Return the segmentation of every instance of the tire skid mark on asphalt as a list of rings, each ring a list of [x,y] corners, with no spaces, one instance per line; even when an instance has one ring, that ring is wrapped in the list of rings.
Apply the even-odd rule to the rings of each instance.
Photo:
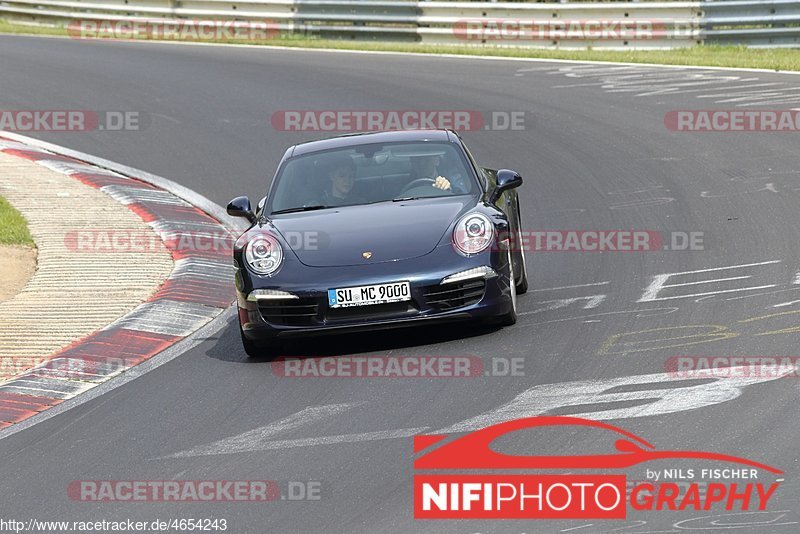
[[[553,75],[562,75],[569,79],[580,80],[573,83],[564,83],[553,86],[554,89],[564,89],[598,87],[605,92],[629,94],[634,97],[642,97],[689,94],[699,99],[709,99],[718,104],[729,104],[738,107],[796,104],[800,102],[800,90],[795,83],[781,81],[773,82],[765,80],[758,75],[745,76],[717,70],[678,68],[665,69],[657,66],[615,65],[562,65],[550,67],[537,67],[537,71],[543,71]],[[525,76],[531,69],[521,68],[516,71],[516,76]]]
[[[170,249],[174,264],[172,272],[153,296],[120,319],[49,356],[47,361],[27,371],[24,375],[0,384],[0,429],[6,428],[92,388],[159,353],[203,326],[229,306],[233,299],[232,284],[233,268],[229,262],[230,248],[222,247],[216,250]],[[179,233],[201,232],[213,235],[229,235],[229,230],[220,222],[173,194],[140,180],[36,147],[0,137],[0,151],[35,162],[47,168],[69,176],[110,196],[136,213],[164,239]]]

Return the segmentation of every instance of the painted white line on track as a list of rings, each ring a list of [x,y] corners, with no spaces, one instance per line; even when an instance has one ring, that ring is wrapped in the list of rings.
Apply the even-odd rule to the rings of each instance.
[[[800,300],[793,300],[795,301],[791,301],[773,305],[773,307],[777,308],[780,307],[785,307],[790,306],[794,304],[800,303]]]
[[[665,373],[539,385],[522,392],[511,401],[492,410],[434,432],[436,434],[447,434],[473,431],[510,420],[548,414],[575,406],[585,411],[571,416],[600,420],[637,418],[692,410],[715,405],[738,398],[745,387],[778,379],[796,372],[797,368],[792,366],[768,373],[751,373],[752,367],[716,368],[717,376],[696,373],[689,376]],[[229,454],[405,438],[427,431],[431,427],[422,427],[272,441],[264,441],[277,434],[298,429],[345,412],[358,404],[339,404],[310,407],[276,422],[209,444],[158,458],[165,459]],[[613,408],[614,403],[636,404],[626,408]]]
[[[715,405],[738,398],[745,387],[778,379],[796,372],[796,367],[789,367],[770,373],[752,373],[752,368],[738,366],[716,369],[723,378],[695,373],[689,376],[666,373],[538,385],[519,394],[511,401],[495,409],[437,431],[441,434],[472,431],[510,420],[541,415],[551,415],[573,406],[579,407],[580,413],[570,413],[571,416],[599,420],[638,418],[693,410]],[[615,403],[637,404],[629,407],[615,408]],[[696,380],[698,385],[685,385]],[[675,383],[674,387],[667,387],[671,382]]]
[[[590,287],[602,285],[607,285],[611,283],[608,280],[603,282],[599,282],[583,284],[555,287],[550,288],[534,289],[530,290],[530,292],[538,292],[559,290],[586,287]]]
[[[579,529],[588,528],[593,526],[593,524],[585,524],[587,525],[583,525],[575,527],[564,529],[559,532],[569,532],[574,531]]]
[[[645,290],[642,296],[637,302],[647,302],[669,300],[681,298],[692,298],[727,293],[746,291],[776,287],[776,284],[721,290],[685,295],[681,295],[665,297],[658,297],[659,292],[666,288],[680,287],[705,283],[713,283],[733,280],[750,278],[752,276],[746,276],[735,278],[724,278],[674,284],[665,284],[670,277],[704,273],[781,263],[781,260],[768,260],[768,261],[753,263],[703,269],[655,275],[652,282]]]
[[[725,301],[739,300],[767,295],[772,295],[789,291],[796,291],[800,288],[790,288],[786,289],[782,289],[757,293],[755,293],[726,298]]]
[[[681,308],[675,307],[664,307],[660,308],[651,308],[639,310],[623,310],[619,311],[598,313],[572,317],[551,320],[531,323],[525,323],[534,326],[574,320],[578,320],[609,315],[613,315],[631,313],[635,313],[637,317],[647,317],[661,315],[666,315],[677,311]],[[532,312],[522,312],[517,315],[525,315]]]
[[[294,439],[251,443],[246,449],[234,451],[209,452],[204,454],[190,454],[191,451],[178,453],[163,458],[184,457],[229,454],[241,452],[254,452],[326,445],[331,445],[345,443],[355,443],[406,438],[426,432],[431,427],[416,427],[410,428],[360,433]]]
[[[227,438],[202,446],[170,455],[165,458],[177,458],[238,453],[260,450],[268,444],[267,440],[276,435],[306,427],[344,413],[364,402],[356,402],[308,407],[287,417],[267,425]]]
[[[770,285],[756,286],[744,288],[739,288],[724,290],[720,290],[693,294],[654,298],[645,300],[640,300],[636,302],[660,301],[686,298],[690,298],[710,296],[721,294],[745,291],[750,291],[775,287],[777,287],[777,284],[772,284]],[[720,281],[720,280],[703,281],[709,283]],[[665,287],[677,287],[683,284],[678,284],[673,286],[662,286]]]
[[[525,315],[545,312],[564,308],[581,301],[586,301],[582,308],[583,309],[593,309],[598,306],[606,299],[607,295],[602,294],[600,295],[592,295],[580,297],[539,301],[538,303],[544,305],[534,310],[518,313],[518,315]]]

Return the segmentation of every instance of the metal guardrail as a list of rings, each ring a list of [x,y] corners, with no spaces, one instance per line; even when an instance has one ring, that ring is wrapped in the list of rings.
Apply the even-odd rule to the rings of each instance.
[[[704,12],[702,33],[706,42],[721,44],[744,44],[755,47],[800,47],[800,0],[770,0],[766,1],[750,0],[737,0],[735,1],[709,1],[702,4]]]
[[[418,18],[420,13],[419,2],[402,0],[393,1],[383,0],[340,1],[336,0],[296,0],[295,23],[301,31],[325,38],[369,39],[383,41],[402,41],[413,42],[418,40],[417,36]]]
[[[399,0],[0,0],[0,16],[12,20],[62,24],[77,20],[115,21],[186,20],[270,21],[284,33],[356,40],[394,41],[549,48],[675,48],[704,43],[743,44],[753,46],[800,47],[800,0],[753,0],[557,2],[548,3],[520,1],[514,2]],[[614,31],[613,22],[646,31],[635,34]]]
[[[435,43],[493,44],[503,46],[518,46],[572,48],[600,47],[621,48],[669,48],[691,46],[697,43],[699,38],[701,8],[699,2],[680,1],[664,2],[637,2],[525,3],[500,2],[496,3],[476,2],[424,1],[419,4],[422,12],[418,20],[418,33],[422,42]],[[652,27],[652,33],[643,32],[639,37],[629,38],[623,37],[615,38],[614,32],[600,29],[602,36],[594,39],[598,28],[590,26],[590,21],[605,23],[618,22],[633,25],[646,31],[648,22]]]

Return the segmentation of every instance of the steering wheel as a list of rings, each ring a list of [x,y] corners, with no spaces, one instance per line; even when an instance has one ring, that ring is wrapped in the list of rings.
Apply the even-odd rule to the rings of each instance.
[[[414,180],[406,185],[399,194],[398,196],[401,196],[410,190],[423,185],[429,185],[432,187],[436,180],[428,178],[420,178]]]

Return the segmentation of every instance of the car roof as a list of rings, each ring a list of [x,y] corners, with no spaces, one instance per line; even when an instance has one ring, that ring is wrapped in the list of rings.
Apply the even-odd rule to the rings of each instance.
[[[376,143],[405,142],[444,142],[453,141],[456,137],[451,135],[448,130],[443,129],[439,130],[408,130],[386,131],[350,134],[336,137],[302,143],[294,146],[291,152],[291,157],[315,152],[360,145]]]

